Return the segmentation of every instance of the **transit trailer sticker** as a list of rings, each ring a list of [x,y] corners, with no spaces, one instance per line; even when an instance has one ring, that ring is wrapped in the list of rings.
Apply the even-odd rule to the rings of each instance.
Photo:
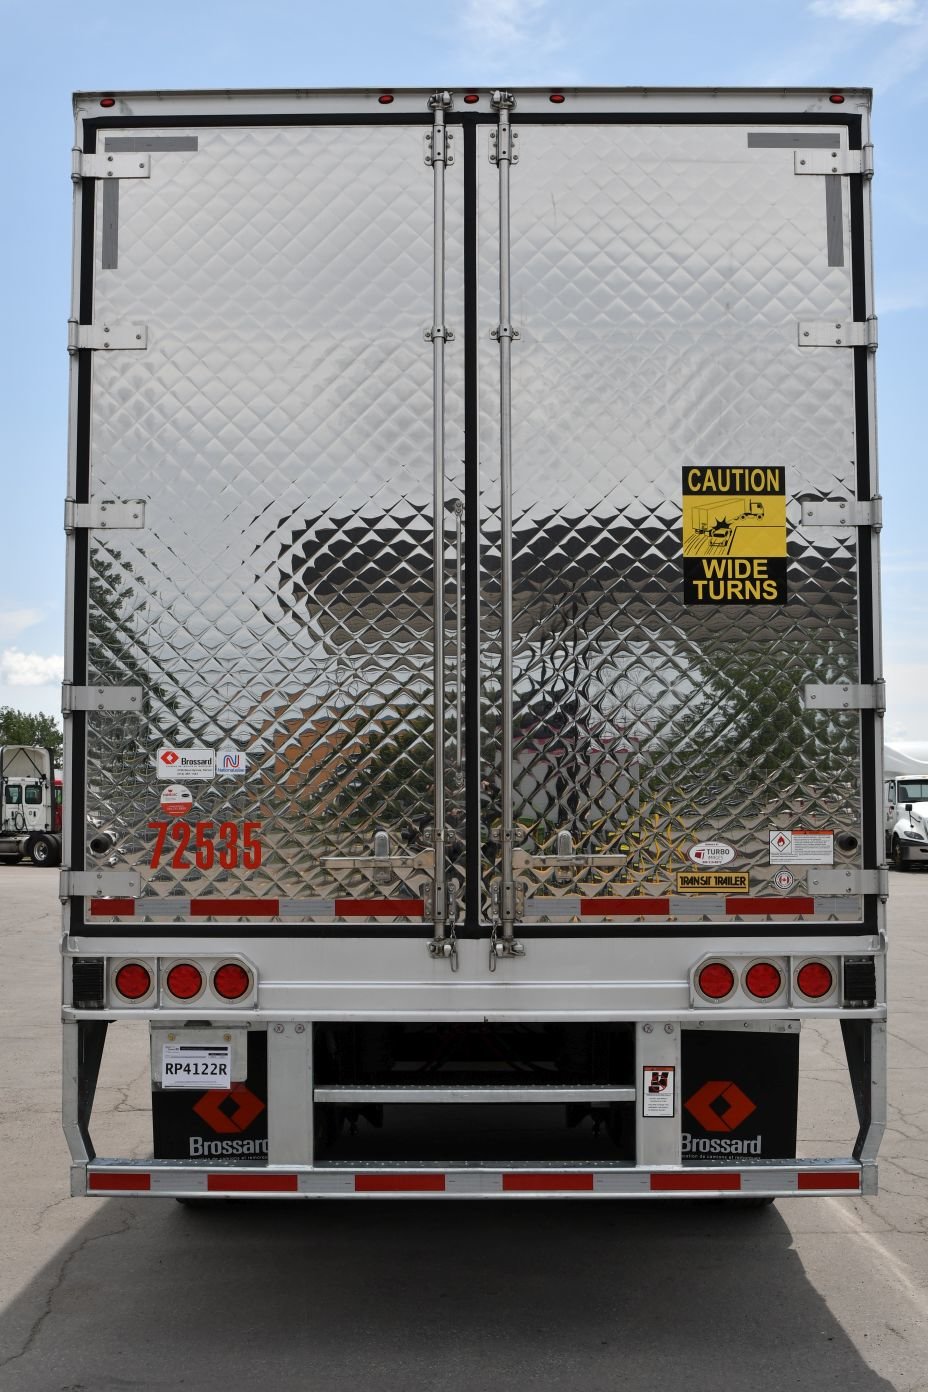
[[[682,544],[685,605],[785,604],[787,599],[787,560],[785,470],[782,466],[685,466],[682,472]]]
[[[162,792],[160,798],[161,809],[167,816],[186,816],[193,806],[193,796],[189,789],[182,785],[170,784]]]
[[[643,1117],[661,1117],[672,1118],[675,1113],[675,1070],[673,1066],[659,1065],[644,1065],[643,1070],[642,1085]]]
[[[830,830],[819,830],[797,829],[786,831],[779,829],[770,829],[769,834],[770,853],[769,864],[787,864],[834,865],[834,832]]]
[[[681,894],[717,893],[736,894],[746,894],[750,892],[748,871],[701,870],[678,871],[676,875],[676,891]]]
[[[170,746],[160,748],[155,759],[158,779],[169,780],[180,777],[187,781],[200,781],[211,780],[215,773],[215,753],[212,749],[196,748],[183,749]]]

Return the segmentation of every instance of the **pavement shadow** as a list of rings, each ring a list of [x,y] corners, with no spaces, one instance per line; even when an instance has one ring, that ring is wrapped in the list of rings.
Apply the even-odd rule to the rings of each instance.
[[[719,1391],[723,1388],[875,1391],[892,1387],[867,1366],[808,1280],[777,1207],[744,1211],[718,1202],[388,1201],[301,1203],[234,1201],[193,1210],[165,1201],[112,1200],[100,1208],[54,1263],[50,1263],[0,1318],[0,1384],[6,1392],[225,1392],[264,1387],[277,1392],[353,1389],[537,1392],[566,1388],[590,1392]]]

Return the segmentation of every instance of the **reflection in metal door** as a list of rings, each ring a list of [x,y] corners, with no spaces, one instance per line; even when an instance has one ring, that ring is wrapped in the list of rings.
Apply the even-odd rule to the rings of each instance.
[[[768,828],[781,825],[850,826],[849,848],[860,848],[860,736],[853,713],[824,722],[800,705],[804,682],[858,679],[857,548],[825,531],[804,535],[792,501],[801,496],[855,496],[852,353],[804,349],[796,338],[800,320],[852,317],[849,257],[835,255],[822,182],[796,177],[795,148],[822,142],[821,128],[766,132],[757,142],[744,124],[577,123],[541,118],[521,122],[507,94],[496,94],[499,124],[485,140],[478,168],[480,214],[482,677],[485,907],[497,956],[520,951],[517,925],[632,926],[739,916],[733,895],[688,896],[695,846],[708,841],[736,871],[717,880],[763,896],[772,881]],[[790,526],[787,603],[746,603],[734,582],[725,603],[695,607],[684,602],[681,528],[681,470],[733,471],[758,464],[785,471]],[[719,531],[764,524],[763,504],[709,496],[706,514]],[[849,238],[846,201],[840,234]]]

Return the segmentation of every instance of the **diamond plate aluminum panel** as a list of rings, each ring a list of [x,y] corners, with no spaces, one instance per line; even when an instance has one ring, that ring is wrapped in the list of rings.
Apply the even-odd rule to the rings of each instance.
[[[624,868],[528,871],[523,886],[531,894],[668,896],[695,841],[728,841],[755,894],[773,894],[767,828],[822,826],[861,837],[860,747],[856,717],[803,713],[799,695],[811,672],[855,681],[858,670],[856,532],[847,528],[802,529],[798,497],[855,497],[852,353],[799,351],[795,331],[799,318],[850,314],[850,271],[829,265],[823,183],[794,177],[792,149],[748,149],[743,126],[524,126],[512,179],[512,314],[522,337],[513,350],[515,805],[524,850],[551,854],[563,829],[583,854],[628,854]],[[682,601],[680,480],[683,466],[760,463],[786,466],[790,600],[784,607],[686,608]],[[497,865],[500,648],[497,351],[485,335],[497,318],[497,176],[483,153],[479,167],[481,222],[480,288],[485,815],[486,912]]]
[[[422,337],[432,313],[432,174],[422,163],[421,128],[279,127],[197,129],[198,150],[153,153],[151,178],[121,188],[118,267],[102,269],[98,241],[94,313],[147,324],[148,351],[94,357],[91,499],[145,497],[146,530],[90,540],[89,681],[142,684],[147,694],[147,720],[88,717],[88,866],[105,843],[107,864],[142,868],[147,896],[181,902],[196,896],[413,898],[427,890],[428,876],[326,865],[326,857],[370,855],[376,830],[388,831],[393,853],[418,851],[432,821],[432,348]],[[169,853],[157,870],[147,869],[160,809],[154,754],[164,744],[238,749],[248,755],[247,775],[193,784],[191,821],[260,822],[261,867],[203,866],[210,857]],[[448,497],[460,496],[463,423],[461,339],[446,349]],[[462,180],[458,165],[448,171],[448,323],[462,325]],[[453,605],[453,524],[449,517],[446,598]],[[449,824],[461,822],[462,789],[449,788]]]

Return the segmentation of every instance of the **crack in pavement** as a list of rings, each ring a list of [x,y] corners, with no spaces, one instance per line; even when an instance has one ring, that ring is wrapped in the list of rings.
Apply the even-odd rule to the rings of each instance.
[[[66,1279],[71,1266],[75,1259],[94,1243],[123,1235],[134,1226],[132,1211],[124,1208],[122,1214],[125,1220],[122,1226],[107,1232],[89,1235],[81,1240],[73,1249],[65,1254],[57,1273],[46,1293],[44,1306],[30,1327],[22,1346],[19,1351],[0,1361],[0,1371],[23,1359],[31,1351],[39,1336],[45,1323],[52,1313],[52,1309],[56,1295],[61,1289]]]

